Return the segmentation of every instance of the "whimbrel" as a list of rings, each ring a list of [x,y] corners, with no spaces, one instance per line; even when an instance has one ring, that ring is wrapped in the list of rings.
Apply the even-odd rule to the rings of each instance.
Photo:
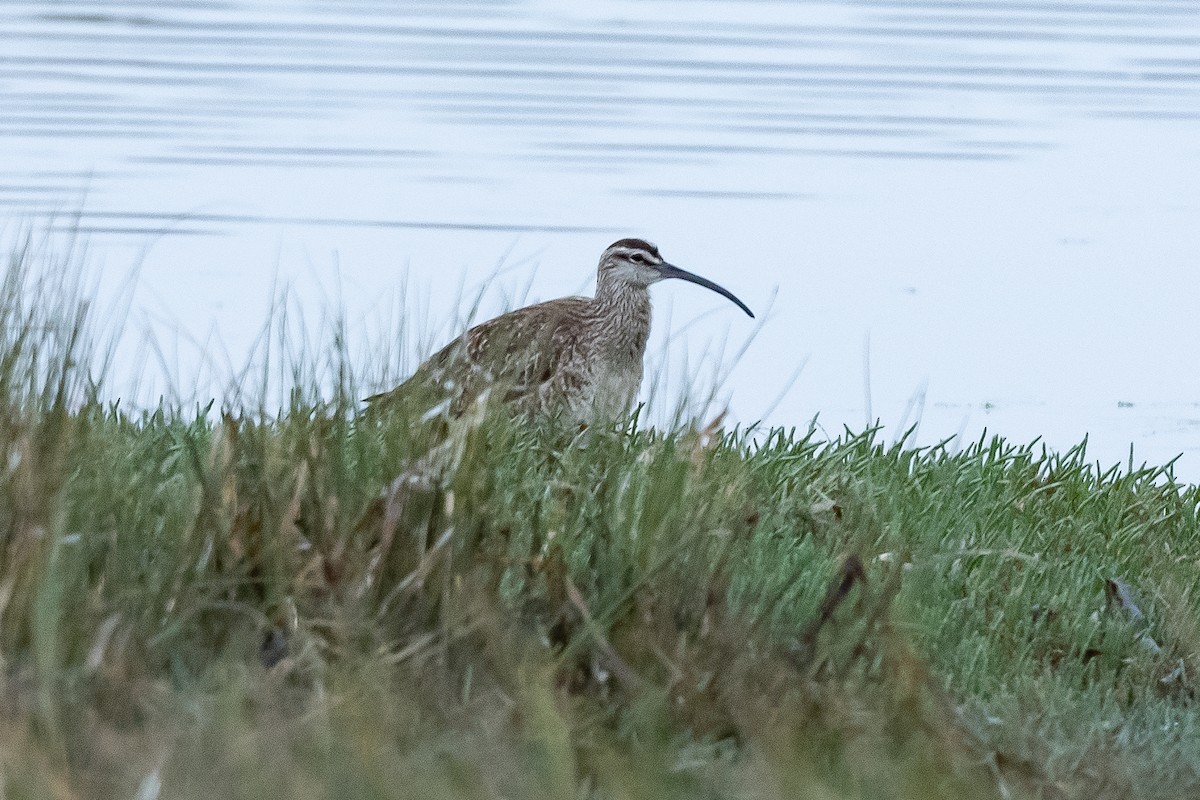
[[[518,413],[534,415],[565,415],[569,421],[583,423],[620,416],[631,408],[643,377],[643,359],[651,323],[650,285],[672,277],[695,283],[725,296],[753,318],[751,310],[732,293],[713,282],[666,262],[652,243],[630,237],[611,244],[600,257],[594,298],[566,297],[521,308],[473,327],[423,363],[411,377],[394,390],[367,399],[376,406],[422,391],[449,404],[449,410],[457,415],[485,391],[513,406]]]

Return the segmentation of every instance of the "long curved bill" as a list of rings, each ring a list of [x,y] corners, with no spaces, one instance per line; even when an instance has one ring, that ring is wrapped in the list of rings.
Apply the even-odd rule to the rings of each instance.
[[[716,283],[668,263],[664,263],[657,266],[657,268],[664,279],[671,278],[676,278],[693,283],[713,291],[725,297],[734,303],[746,313],[749,317],[754,318],[754,314],[743,302],[730,292]]]

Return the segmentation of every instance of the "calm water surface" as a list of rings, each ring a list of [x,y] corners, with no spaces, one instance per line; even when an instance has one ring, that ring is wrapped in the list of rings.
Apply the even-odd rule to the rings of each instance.
[[[830,432],[878,418],[893,432],[920,419],[920,442],[989,430],[1066,448],[1089,434],[1092,454],[1102,462],[1179,459],[1178,473],[1200,480],[1200,342],[1195,323],[1200,252],[1200,3],[1160,2],[931,0],[927,2],[414,2],[330,1],[5,3],[0,6],[0,207],[6,220],[82,229],[110,276],[142,264],[120,363],[140,376],[138,395],[149,401],[170,385],[206,397],[220,392],[261,331],[273,285],[291,284],[310,321],[339,293],[357,346],[376,346],[400,316],[436,338],[452,335],[455,298],[483,286],[483,314],[509,304],[587,290],[600,249],[619,235],[641,235],[656,241],[670,260],[720,281],[768,317],[765,325],[727,377],[723,393],[737,419],[803,426],[815,415]],[[735,308],[691,285],[656,286],[659,322],[652,348],[667,374],[653,402],[662,414],[686,373],[707,381],[723,348],[727,362],[753,329]],[[142,330],[152,332],[161,354],[143,363]],[[399,352],[386,356],[394,374],[406,369]]]

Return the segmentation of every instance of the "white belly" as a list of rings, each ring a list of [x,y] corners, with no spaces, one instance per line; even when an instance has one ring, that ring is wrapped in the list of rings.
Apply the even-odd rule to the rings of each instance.
[[[604,368],[595,369],[590,373],[584,389],[580,394],[577,402],[572,404],[573,415],[583,422],[605,419],[613,419],[624,415],[630,410],[637,396],[642,378],[641,364],[637,363],[636,368],[631,367],[622,369]]]

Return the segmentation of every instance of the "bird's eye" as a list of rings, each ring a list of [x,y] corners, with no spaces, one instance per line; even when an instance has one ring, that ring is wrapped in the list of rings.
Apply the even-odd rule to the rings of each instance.
[[[647,263],[645,256],[640,253],[635,253],[630,256],[630,258],[632,261],[639,264],[643,264]]]

